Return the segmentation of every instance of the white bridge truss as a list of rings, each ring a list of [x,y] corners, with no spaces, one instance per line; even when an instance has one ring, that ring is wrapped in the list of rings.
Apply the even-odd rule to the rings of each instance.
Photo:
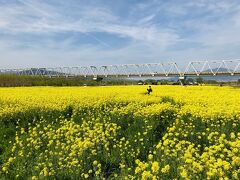
[[[100,77],[132,77],[155,76],[163,77],[176,76],[180,77],[189,76],[216,76],[220,75],[229,76],[240,76],[240,60],[222,60],[220,61],[193,61],[189,62],[187,66],[183,69],[179,68],[178,64],[174,62],[159,63],[137,64],[112,65],[100,66],[91,66],[69,67],[43,68],[35,68],[13,69],[0,69],[0,74],[10,74],[25,75],[38,76],[61,77],[70,77],[74,76],[87,77],[91,77],[95,78]]]

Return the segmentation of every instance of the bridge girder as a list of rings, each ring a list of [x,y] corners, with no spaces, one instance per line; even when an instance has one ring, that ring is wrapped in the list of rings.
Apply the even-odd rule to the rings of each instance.
[[[148,76],[157,76],[163,77],[176,76],[180,77],[189,76],[216,76],[220,75],[229,76],[240,75],[240,60],[236,60],[200,61],[190,61],[184,69],[185,70],[181,70],[176,62],[153,63],[141,64],[131,64],[115,65],[93,66],[87,66],[65,67],[34,68],[16,69],[0,69],[0,74],[6,74],[29,75],[33,76],[37,75],[54,77],[55,76],[61,77],[59,76],[67,77],[71,76],[92,77],[132,77],[139,76],[137,77]]]

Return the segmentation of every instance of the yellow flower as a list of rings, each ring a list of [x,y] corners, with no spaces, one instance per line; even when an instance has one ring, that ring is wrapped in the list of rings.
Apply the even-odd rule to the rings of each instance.
[[[120,167],[121,169],[125,168],[125,164],[121,163],[120,162]]]
[[[180,174],[183,178],[188,178],[188,175],[186,170],[184,169],[183,168]]]
[[[3,168],[2,166],[2,171],[5,172],[7,172],[7,168],[4,166]]]
[[[159,163],[155,161],[152,163],[152,168],[151,166],[152,172],[156,173],[159,169]]]
[[[95,160],[94,162],[93,160],[93,165],[95,165],[95,167],[98,163],[99,162]]]
[[[150,154],[149,153],[148,158],[150,161],[153,160],[153,156],[154,155]]]
[[[138,160],[137,158],[135,161],[136,164],[139,164],[140,162],[139,158]]]
[[[171,166],[167,165],[161,169],[161,172],[164,173],[168,173],[170,169],[170,167]]]
[[[144,171],[142,175],[142,180],[147,180],[151,178],[152,176],[151,172],[149,171]]]
[[[239,90],[226,87],[222,88],[209,86],[193,86],[186,88],[174,86],[158,86],[154,87],[155,96],[146,96],[141,93],[143,88],[139,86],[112,87],[93,87],[89,88],[73,87],[62,88],[50,87],[8,88],[0,88],[0,121],[9,117],[10,119],[25,118],[27,127],[22,128],[20,120],[16,122],[16,134],[14,134],[13,141],[9,143],[9,152],[5,162],[0,165],[0,174],[10,173],[10,177],[14,177],[16,168],[29,172],[23,162],[29,162],[34,165],[30,168],[34,173],[32,178],[40,176],[47,176],[58,177],[60,171],[65,171],[71,175],[76,173],[81,174],[81,178],[93,178],[103,179],[106,173],[116,173],[116,178],[127,179],[141,178],[146,179],[155,179],[169,173],[173,169],[178,169],[172,178],[197,179],[201,173],[202,177],[221,179],[225,177],[238,179],[240,162],[240,134],[237,128],[240,118],[240,101]],[[149,142],[157,137],[154,133],[157,126],[161,127],[163,125],[166,130],[165,134],[159,142]],[[99,163],[102,153],[108,162],[120,160],[119,169],[108,168],[108,163]],[[26,121],[32,121],[31,116],[32,111],[37,114],[37,109],[41,115],[40,119],[36,118],[32,124]],[[137,167],[133,169],[130,165],[134,158]],[[167,165],[161,168],[161,164],[172,161],[171,166]],[[146,162],[135,159],[147,156]],[[66,116],[66,110],[70,106],[71,111]],[[230,133],[227,127],[235,127]],[[54,120],[56,114],[62,114]],[[139,123],[139,127],[135,129],[133,127]],[[177,162],[181,162],[181,168]],[[193,142],[194,138],[199,140]],[[127,133],[122,133],[125,129]]]
[[[49,174],[47,168],[44,168],[43,170],[43,174],[44,176],[48,176]]]
[[[152,180],[157,180],[157,178],[158,177],[154,176],[153,175]]]
[[[89,176],[88,174],[84,174],[84,178],[86,179],[90,177]]]
[[[230,135],[231,140],[232,139],[236,139],[234,138],[236,137],[234,133],[232,132]]]
[[[135,172],[135,174],[137,174],[142,170],[138,167],[136,167]]]
[[[32,176],[31,180],[32,179],[33,180],[37,180],[38,178],[36,176]]]

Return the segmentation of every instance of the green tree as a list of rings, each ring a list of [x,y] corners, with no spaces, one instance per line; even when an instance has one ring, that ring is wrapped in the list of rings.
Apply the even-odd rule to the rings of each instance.
[[[197,76],[196,81],[198,84],[202,84],[204,81],[202,77],[198,77]]]

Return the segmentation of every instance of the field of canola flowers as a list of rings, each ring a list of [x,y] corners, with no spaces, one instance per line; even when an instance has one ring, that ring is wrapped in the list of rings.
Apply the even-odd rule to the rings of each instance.
[[[44,87],[0,88],[0,179],[7,179],[146,179],[240,179],[240,88],[199,86],[193,87],[167,86],[153,86],[153,93],[149,95],[144,94],[148,86],[119,86],[117,87]]]

